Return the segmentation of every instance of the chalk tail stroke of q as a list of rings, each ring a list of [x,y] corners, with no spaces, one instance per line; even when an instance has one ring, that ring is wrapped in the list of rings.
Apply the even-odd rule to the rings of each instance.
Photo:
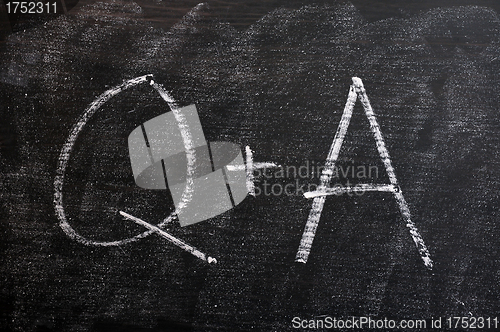
[[[328,155],[325,167],[320,178],[320,184],[315,192],[305,194],[306,197],[314,197],[313,203],[303,234],[297,253],[295,262],[306,263],[309,255],[327,195],[333,194],[333,191],[328,188],[340,150],[348,128],[356,99],[359,98],[369,122],[376,143],[377,149],[384,165],[390,181],[390,185],[373,186],[369,186],[369,191],[392,192],[397,202],[404,221],[409,229],[410,233],[424,264],[428,269],[432,269],[433,265],[429,252],[415,224],[411,219],[410,211],[398,184],[396,176],[378,124],[361,79],[354,77],[340,123]],[[334,191],[340,193],[362,189],[364,184],[359,188],[346,188]]]
[[[122,211],[118,212],[124,217],[135,222],[154,232],[171,242],[171,243],[188,252],[200,259],[209,263],[217,263],[216,259],[205,254],[192,246],[181,240],[164,231],[158,227],[151,224],[139,218],[133,216]]]

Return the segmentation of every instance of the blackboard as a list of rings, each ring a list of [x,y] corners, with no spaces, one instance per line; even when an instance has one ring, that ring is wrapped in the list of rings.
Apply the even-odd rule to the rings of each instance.
[[[69,1],[65,11],[55,15],[2,15],[0,79],[0,331],[273,331],[328,329],[328,322],[365,319],[424,322],[419,330],[473,330],[474,326],[495,327],[499,308],[500,258],[499,192],[500,148],[500,5],[495,1],[243,1],[118,1]],[[143,233],[146,229],[119,214],[120,210],[158,226],[176,207],[168,190],[145,190],[134,183],[127,136],[145,122],[170,110],[167,104],[152,87],[154,82],[167,91],[180,108],[195,104],[206,140],[238,143],[247,162],[250,149],[253,163],[275,164],[252,172],[255,194],[215,217],[182,228],[174,219],[161,226],[163,230],[217,259],[217,264],[209,264],[155,233],[132,242],[111,246],[82,243],[64,231],[57,208],[57,178],[61,169],[61,152],[82,117],[106,92],[115,91],[85,122],[71,148],[62,188],[66,221],[80,235],[95,242],[119,241]],[[296,255],[314,201],[302,195],[317,188],[348,99],[354,76],[362,80],[399,185],[390,192],[369,191],[326,196],[307,263],[296,262]],[[373,187],[390,184],[390,175],[363,104],[357,99],[335,166],[340,173],[329,181],[343,187],[367,183]],[[425,265],[394,193],[401,192],[433,264]],[[146,82],[118,91],[117,87],[144,75]],[[364,326],[358,330],[405,330],[401,327]],[[357,173],[372,166],[372,175]]]

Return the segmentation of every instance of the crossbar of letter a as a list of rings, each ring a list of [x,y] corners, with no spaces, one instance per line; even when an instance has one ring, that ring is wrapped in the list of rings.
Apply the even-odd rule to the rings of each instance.
[[[307,193],[310,197],[314,197],[313,204],[307,220],[301,241],[296,256],[295,262],[305,263],[307,262],[326,198],[329,193],[329,186],[336,162],[348,128],[352,114],[355,102],[359,98],[369,122],[371,130],[373,134],[377,148],[389,178],[390,186],[384,185],[374,186],[370,186],[371,191],[392,192],[397,202],[404,221],[409,229],[410,234],[425,265],[428,269],[432,269],[433,263],[430,257],[429,252],[415,224],[411,219],[410,211],[398,184],[396,176],[378,124],[361,79],[356,77],[352,77],[353,83],[350,87],[348,98],[343,113],[341,120],[326,160],[326,164],[324,169],[320,178],[320,183],[315,193]],[[343,188],[342,193],[349,192],[357,188]]]

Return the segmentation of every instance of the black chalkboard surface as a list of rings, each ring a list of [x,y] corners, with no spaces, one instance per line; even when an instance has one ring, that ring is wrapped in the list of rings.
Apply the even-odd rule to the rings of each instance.
[[[271,331],[344,329],[363,330],[495,330],[499,328],[500,238],[499,210],[500,168],[500,6],[497,1],[234,1],[101,1],[57,2],[66,11],[51,15],[12,15],[3,0],[0,56],[0,331]],[[133,162],[157,162],[157,178],[169,189],[150,189],[138,185]],[[219,211],[213,217],[182,227],[180,207],[188,211]],[[215,158],[225,151],[216,142],[230,142],[242,149],[219,165]],[[177,138],[186,150],[174,157],[154,154],[157,148],[170,147]],[[171,181],[172,159],[182,164],[180,197]],[[174,112],[176,127],[164,122],[156,132],[151,126],[167,112]],[[240,202],[235,185],[243,185],[247,191]],[[205,157],[205,174],[194,167]],[[197,145],[196,128],[202,129],[203,140]],[[140,143],[131,143],[130,136],[134,129]],[[158,145],[155,137],[172,134]]]

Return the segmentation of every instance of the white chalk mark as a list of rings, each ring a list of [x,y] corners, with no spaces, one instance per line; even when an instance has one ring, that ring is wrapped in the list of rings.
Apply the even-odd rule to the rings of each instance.
[[[84,113],[79,119],[72,129],[61,151],[58,162],[58,167],[56,171],[56,176],[54,182],[55,194],[54,199],[55,207],[55,211],[58,218],[60,226],[69,237],[81,243],[88,245],[109,246],[120,245],[129,242],[135,241],[149,234],[142,233],[137,237],[124,240],[109,242],[98,242],[87,239],[76,232],[67,221],[63,205],[63,196],[62,192],[65,173],[72,149],[79,134],[83,128],[93,115],[99,110],[102,105],[114,96],[123,91],[129,88],[147,81],[149,75],[145,75],[125,82],[118,86],[106,91],[93,102],[89,106]]]
[[[381,131],[368,98],[361,79],[354,76],[353,80],[353,84],[365,111],[365,113],[369,121],[371,130],[374,135],[379,154],[383,162],[391,184],[400,190],[395,191],[394,195],[398,204],[401,213],[406,224],[410,231],[411,236],[424,263],[427,268],[432,269],[433,265],[429,252],[415,224],[411,219],[410,211],[399,186],[397,180],[391,161],[382,136]]]
[[[308,199],[313,198],[320,196],[333,195],[339,195],[344,193],[357,192],[368,192],[372,191],[389,192],[394,192],[398,189],[392,185],[381,185],[363,184],[359,184],[355,186],[345,187],[341,187],[327,188],[323,191],[317,191],[319,190],[304,193],[304,197]]]
[[[356,187],[351,188],[331,189],[326,187],[330,182],[334,166],[336,161],[346,133],[352,113],[355,101],[359,97],[367,117],[369,121],[371,130],[374,136],[378,152],[382,160],[389,178],[391,185],[381,186],[374,186],[366,185],[367,190],[392,192],[398,204],[401,213],[424,264],[427,268],[432,269],[433,263],[427,248],[417,228],[411,219],[410,211],[398,184],[396,176],[378,124],[361,79],[356,77],[352,77],[353,83],[350,88],[348,99],[336,134],[329,153],[327,157],[326,166],[322,173],[320,180],[320,184],[315,192],[305,194],[306,198],[314,197],[313,205],[308,218],[295,260],[297,262],[306,263],[309,255],[326,197],[326,195],[339,193],[343,191],[346,192],[356,189]]]
[[[120,210],[120,214],[127,219],[131,220],[153,232],[154,232],[171,242],[173,244],[190,253],[201,260],[216,264],[217,260],[214,258],[208,257],[203,253],[197,249],[183,241],[164,231],[158,227],[146,222],[143,220],[126,213]]]
[[[254,175],[254,171],[258,169],[263,169],[281,167],[275,163],[271,162],[262,162],[254,163],[253,158],[253,153],[250,147],[246,146],[245,150],[246,160],[246,165],[227,165],[226,167],[228,171],[237,171],[246,170],[246,184],[247,190],[249,194],[255,197],[256,196],[255,189],[255,185],[254,181],[255,179]]]
[[[316,191],[325,191],[331,180],[336,162],[345,136],[349,125],[356,99],[356,93],[354,87],[351,85],[348,97],[341,120],[334,139],[327,157],[325,167],[320,178],[320,183]],[[314,198],[312,208],[309,214],[295,260],[297,262],[306,263],[309,255],[324,204],[325,202],[326,196],[322,195]]]
[[[476,316],[470,311],[468,311],[467,307],[463,301],[461,301],[454,296],[451,297],[458,303],[463,306],[465,310],[467,310],[469,315],[472,316]]]
[[[273,162],[257,162],[259,163],[254,163],[253,167],[254,171],[255,169],[259,169],[274,168],[280,167],[282,166]]]
[[[272,162],[259,162],[257,163],[253,163],[253,170],[259,169],[276,168],[281,166],[277,164]],[[237,171],[246,170],[249,168],[245,165],[227,165],[225,166],[228,171]]]
[[[246,182],[247,190],[249,194],[255,197],[256,195],[255,191],[254,176],[253,172],[254,168],[253,161],[253,154],[251,148],[247,145],[245,149],[246,159]]]
[[[178,124],[185,146],[187,161],[186,184],[180,203],[174,211],[157,226],[161,227],[172,221],[181,210],[185,208],[192,199],[194,167],[196,161],[195,152],[192,139],[187,122],[181,113],[173,98],[164,90],[162,86],[156,83],[152,79],[152,75],[145,75],[124,82],[120,85],[110,89],[103,93],[93,102],[88,107],[72,129],[60,154],[54,182],[54,188],[55,192],[54,196],[55,210],[60,226],[69,237],[83,244],[91,246],[115,246],[137,241],[153,233],[151,230],[146,231],[133,237],[115,241],[96,241],[85,238],[76,232],[68,222],[65,213],[63,202],[63,192],[64,178],[70,155],[78,136],[92,116],[109,100],[121,92],[131,87],[147,82],[156,89],[162,98],[166,101],[173,112]]]
[[[190,132],[188,123],[181,111],[181,110],[167,91],[165,91],[161,85],[153,82],[151,85],[155,88],[163,99],[167,102],[177,121],[180,132],[183,139],[187,159],[186,180],[186,185],[179,204],[177,204],[176,209],[173,213],[165,218],[159,225],[160,228],[170,222],[173,215],[179,215],[182,209],[186,208],[192,200],[194,181],[194,175],[196,159],[194,143]]]

